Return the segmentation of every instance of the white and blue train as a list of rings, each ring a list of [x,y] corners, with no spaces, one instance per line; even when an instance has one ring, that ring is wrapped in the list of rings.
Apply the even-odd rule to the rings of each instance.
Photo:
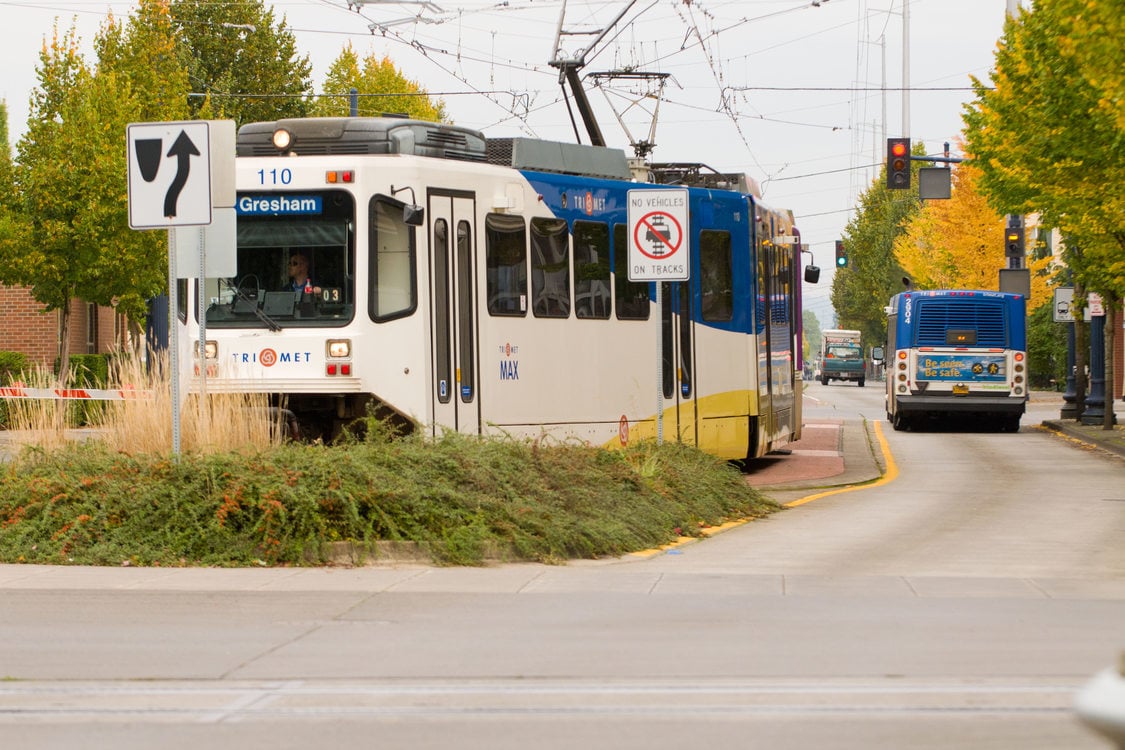
[[[611,446],[661,434],[731,460],[758,457],[801,437],[800,240],[791,213],[765,207],[742,176],[720,174],[694,164],[642,165],[615,149],[521,138],[489,139],[476,130],[404,118],[293,118],[245,125],[237,131],[235,275],[179,285],[181,339],[188,364],[199,347],[198,296],[203,295],[207,392],[264,392],[294,415],[304,435],[328,435],[367,413],[389,416],[417,430],[558,437]],[[688,197],[686,226],[668,229],[659,215],[630,227],[629,191],[674,189]],[[630,281],[630,241],[653,256],[676,252],[687,266],[687,281]],[[195,356],[186,387],[199,391],[201,364]],[[290,278],[290,262],[307,262],[303,278]]]

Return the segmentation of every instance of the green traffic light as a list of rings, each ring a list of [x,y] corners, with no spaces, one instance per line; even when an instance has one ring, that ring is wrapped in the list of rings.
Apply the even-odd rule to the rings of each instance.
[[[841,255],[837,257],[836,261],[837,267],[846,267],[848,262],[846,256]]]

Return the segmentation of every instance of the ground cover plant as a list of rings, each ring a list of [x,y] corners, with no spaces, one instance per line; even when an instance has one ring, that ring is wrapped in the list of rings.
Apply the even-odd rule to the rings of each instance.
[[[96,440],[50,449],[27,447],[3,467],[0,485],[0,562],[114,565],[324,565],[331,542],[410,541],[422,545],[439,563],[481,565],[488,555],[547,562],[620,554],[661,545],[732,519],[767,515],[779,507],[747,486],[739,471],[707,454],[675,443],[642,443],[617,452],[583,445],[448,434],[437,439],[394,435],[373,425],[364,438],[333,445],[283,444],[232,452],[170,454],[122,452]]]
[[[620,554],[661,545],[729,520],[766,515],[779,507],[753,490],[735,468],[705,453],[676,443],[639,443],[617,452],[577,443],[447,434],[435,438],[417,434],[403,435],[373,417],[331,445],[285,442],[263,396],[217,393],[187,400],[181,410],[182,447],[173,451],[166,363],[157,358],[146,364],[124,356],[115,358],[108,380],[137,396],[105,403],[75,439],[73,403],[55,400],[12,401],[16,454],[0,465],[0,562],[117,565],[303,565],[328,563],[336,542],[348,542],[372,552],[380,541],[414,542],[442,564],[480,564],[491,556],[551,562]]]

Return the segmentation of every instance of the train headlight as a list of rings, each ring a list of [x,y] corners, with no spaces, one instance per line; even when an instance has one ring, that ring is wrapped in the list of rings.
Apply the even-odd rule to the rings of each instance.
[[[282,152],[286,150],[292,145],[292,134],[287,130],[283,128],[276,129],[272,136],[272,142],[275,148]]]
[[[204,354],[206,359],[211,360],[216,360],[218,357],[218,345],[216,340],[206,340],[204,344]],[[199,359],[199,345],[196,341],[194,352],[194,358]]]
[[[337,359],[349,358],[351,355],[351,344],[350,339],[340,339],[336,340],[328,340],[327,345],[327,357]]]

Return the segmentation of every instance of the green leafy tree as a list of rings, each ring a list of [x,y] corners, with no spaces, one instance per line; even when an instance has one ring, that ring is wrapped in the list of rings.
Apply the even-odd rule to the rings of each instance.
[[[311,89],[311,63],[307,55],[298,55],[295,36],[286,26],[285,19],[276,20],[273,11],[260,0],[247,0],[235,3],[204,3],[197,0],[174,0],[170,5],[173,22],[182,48],[186,50],[191,92],[202,96],[193,96],[189,102],[193,116],[208,106],[207,117],[232,119],[238,124],[306,115]]]
[[[396,68],[389,57],[378,58],[372,53],[361,60],[349,42],[330,68],[323,86],[323,95],[318,97],[312,109],[312,114],[319,116],[346,116],[350,114],[350,91],[354,88],[358,93],[358,114],[362,116],[378,116],[385,113],[404,114],[415,119],[440,122],[448,121],[442,101],[433,102],[418,83],[407,78]]]
[[[1056,388],[1066,381],[1067,337],[1065,327],[1053,321],[1053,305],[1045,304],[1032,311],[1028,317],[1028,368],[1031,388]]]
[[[189,117],[187,99],[187,69],[182,58],[183,48],[177,44],[167,2],[163,0],[143,0],[125,24],[111,20],[103,26],[95,43],[98,60],[98,76],[108,76],[128,82],[129,97],[120,99],[121,113],[117,123],[185,120]],[[127,187],[120,178],[126,171],[126,133],[123,124],[120,131],[107,133],[108,149],[119,158],[109,168],[115,172],[106,178],[121,191],[106,218],[107,222],[121,229],[115,240],[121,272],[106,280],[109,287],[99,296],[113,301],[135,328],[144,320],[148,300],[165,290],[167,283],[167,236],[165,232],[128,230],[127,225]]]
[[[180,67],[175,60],[173,39],[165,5],[157,0],[145,0],[127,26],[111,17],[102,28],[94,44],[100,59],[96,70],[83,59],[75,29],[61,37],[56,27],[52,40],[43,46],[27,130],[17,147],[19,153],[13,179],[19,206],[9,214],[19,216],[0,237],[0,282],[26,286],[46,310],[60,312],[58,363],[69,362],[71,301],[78,300],[115,308],[134,321],[144,320],[147,299],[160,291],[166,283],[167,255],[160,236],[129,230],[127,216],[126,126],[139,118],[164,119],[184,112],[182,95],[159,96],[161,88],[174,92]]]
[[[89,212],[90,202],[96,202],[105,186],[90,161],[99,157],[90,146],[104,126],[97,120],[108,80],[97,81],[81,56],[75,29],[61,38],[56,25],[52,40],[42,47],[38,72],[39,85],[32,95],[28,130],[17,146],[19,158],[14,177],[24,220],[0,245],[0,282],[31,287],[31,295],[49,311],[60,311],[59,362],[68,362],[70,304],[91,277],[107,271],[96,262],[101,238],[95,217]]]
[[[3,248],[5,244],[14,241],[20,231],[18,226],[23,218],[15,184],[14,166],[11,156],[8,122],[8,109],[5,101],[0,101],[0,261],[4,259]],[[0,268],[0,283],[4,282],[4,274]]]
[[[1109,36],[1096,24],[1105,14],[1085,0],[1037,0],[1032,10],[1007,21],[989,86],[974,79],[976,98],[964,111],[968,149],[978,156],[982,174],[980,188],[998,213],[1039,213],[1045,224],[1059,228],[1068,239],[1068,249],[1064,256],[1073,273],[1075,288],[1099,292],[1110,306],[1125,295],[1125,194],[1119,187],[1125,183],[1125,131],[1120,118],[1121,68],[1104,76],[1099,70],[1112,66],[1107,59],[1095,56],[1098,50],[1109,50],[1110,60],[1121,60],[1121,35]],[[1113,360],[1112,333],[1107,340],[1107,363]],[[1107,28],[1121,30],[1121,20],[1117,17]],[[1106,409],[1107,424],[1113,410]]]
[[[1076,61],[1087,80],[1103,94],[1098,104],[1115,118],[1119,129],[1125,129],[1125,45],[1121,44],[1125,36],[1125,19],[1120,5],[1102,0],[1056,0],[1058,12],[1071,20],[1072,26],[1069,34],[1059,40],[1061,52]]]
[[[980,188],[998,213],[1039,214],[1045,224],[1056,227],[1083,246],[1088,262],[1076,272],[1089,289],[1119,298],[1125,291],[1125,193],[1118,188],[1125,183],[1125,132],[1106,102],[1106,92],[1088,79],[1078,58],[1064,50],[1073,48],[1074,18],[1067,14],[1075,0],[1039,0],[1031,12],[1022,12],[1017,20],[1009,19],[997,53],[991,88],[975,79],[976,99],[966,107],[965,118],[968,149],[977,156],[981,171]]]
[[[14,167],[12,159],[9,139],[8,110],[6,101],[0,100],[0,147],[3,147],[0,151],[0,210],[13,210],[17,208],[14,180]]]
[[[815,353],[819,350],[822,338],[822,328],[819,320],[813,311],[806,309],[803,312],[803,330],[804,334],[803,351],[803,355],[804,361],[808,362],[815,357]]]
[[[918,198],[916,186],[906,191],[886,189],[884,175],[880,175],[860,198],[859,210],[846,227],[843,239],[849,260],[848,266],[835,271],[830,295],[840,328],[860,330],[866,343],[874,345],[886,339],[886,318],[884,309],[893,295],[904,290],[904,272],[894,255],[894,241],[903,231],[908,221],[918,210]],[[924,153],[923,144],[916,144],[914,153]]]

